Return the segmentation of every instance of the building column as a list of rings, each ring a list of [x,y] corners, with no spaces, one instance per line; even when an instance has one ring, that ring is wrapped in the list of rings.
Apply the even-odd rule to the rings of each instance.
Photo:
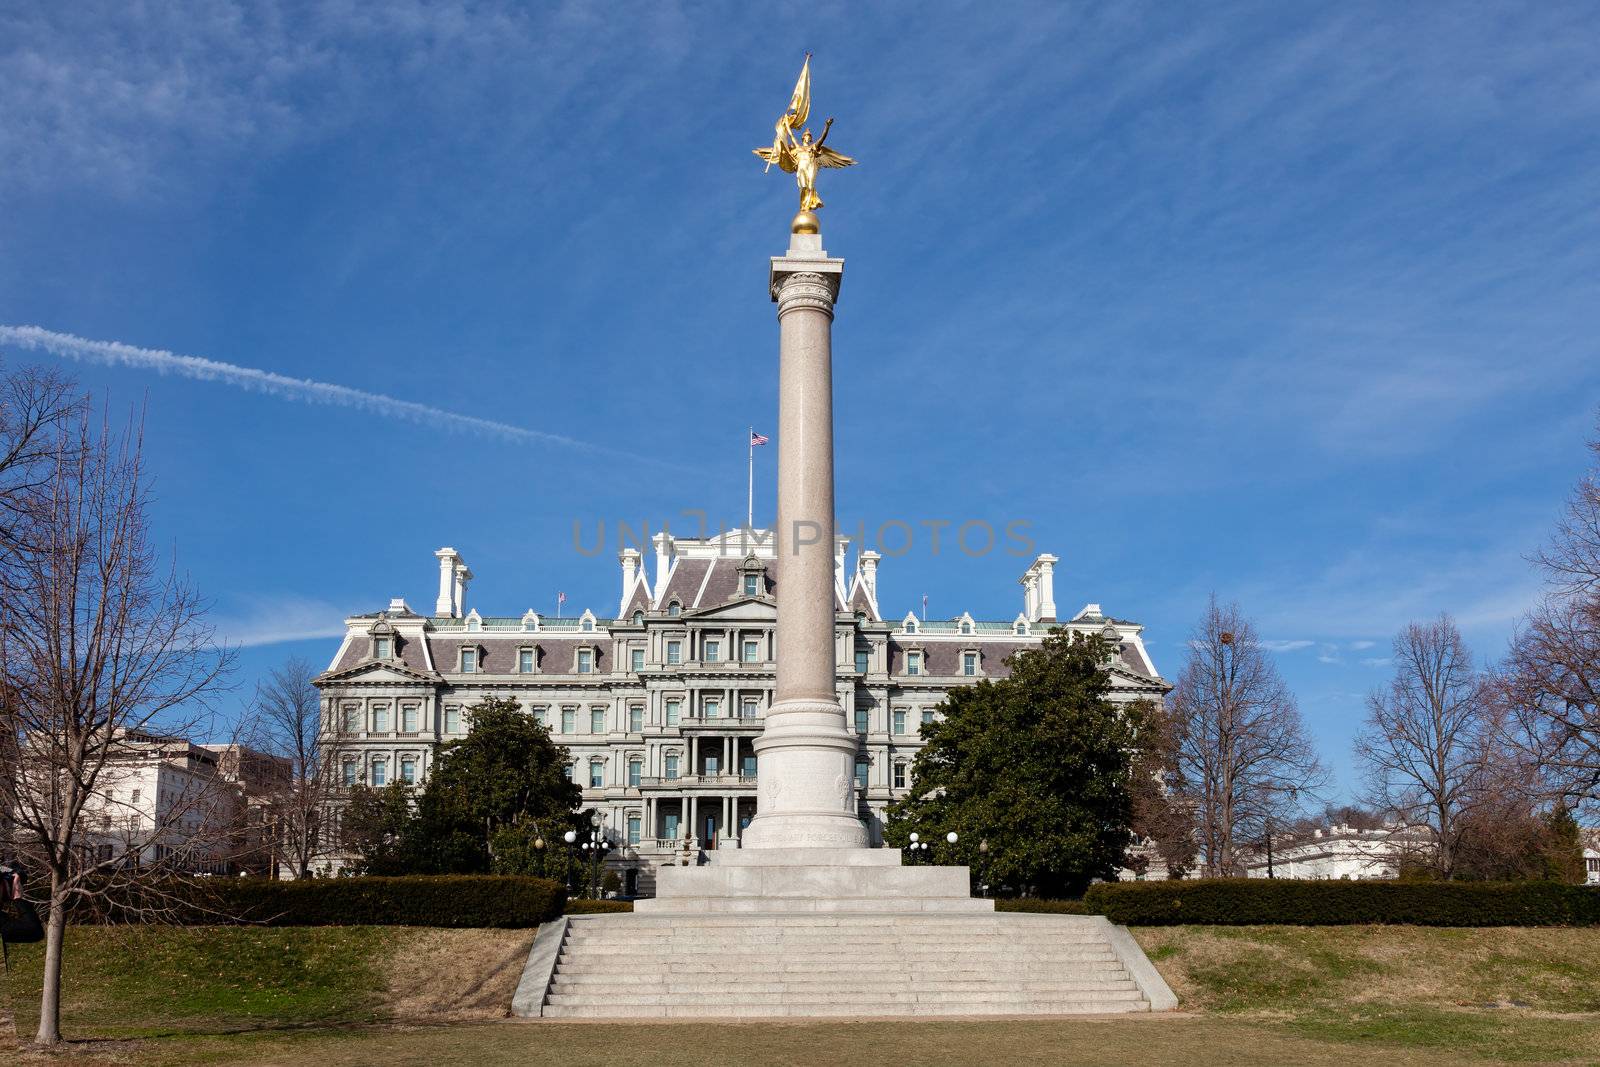
[[[786,255],[771,260],[770,288],[779,319],[779,457],[776,545],[777,607],[776,701],[755,744],[761,763],[759,782],[760,809],[748,832],[748,844],[757,848],[858,848],[866,846],[866,828],[850,805],[849,783],[856,744],[835,693],[835,526],[831,327],[844,261],[826,256],[818,233],[793,233]]]

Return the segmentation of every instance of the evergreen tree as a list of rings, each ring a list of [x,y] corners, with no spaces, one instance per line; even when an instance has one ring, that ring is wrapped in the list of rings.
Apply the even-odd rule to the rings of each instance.
[[[1009,658],[1010,677],[952,691],[942,706],[943,718],[921,727],[926,744],[913,762],[913,792],[889,806],[886,839],[902,847],[913,830],[936,846],[932,858],[939,862],[974,861],[980,840],[989,844],[976,875],[990,883],[1050,897],[1079,895],[1093,879],[1114,879],[1132,839],[1133,801],[1129,784],[1143,709],[1119,706],[1109,700],[1108,648],[1101,639],[1054,630],[1038,648]],[[961,839],[954,853],[943,842],[951,830]]]

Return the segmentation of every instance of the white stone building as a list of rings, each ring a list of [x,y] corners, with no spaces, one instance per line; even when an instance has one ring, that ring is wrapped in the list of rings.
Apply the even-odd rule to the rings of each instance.
[[[271,781],[288,780],[287,762],[235,745],[200,746],[182,738],[126,731],[119,740],[118,749],[101,772],[95,792],[85,805],[83,821],[86,858],[98,863],[124,856],[143,866],[170,860],[187,870],[208,873],[233,873],[251,866],[260,850],[258,797],[266,793]]]
[[[386,611],[346,619],[347,635],[320,678],[327,740],[341,749],[340,768],[347,785],[424,781],[437,745],[466,735],[467,708],[486,695],[512,697],[533,714],[572,755],[572,775],[584,788],[584,805],[604,812],[607,837],[620,847],[610,860],[636,891],[649,889],[653,867],[689,843],[705,848],[732,847],[756,811],[754,739],[760,734],[774,686],[774,550],[769,533],[734,531],[708,540],[654,536],[652,568],[634,548],[620,552],[620,593],[616,612],[554,619],[529,611],[518,617],[484,616],[464,603],[471,572],[454,549],[439,549],[440,587],[433,617],[417,614],[396,598]],[[1161,699],[1169,688],[1146,653],[1139,624],[1108,618],[1095,603],[1058,621],[1053,588],[1055,556],[1039,555],[1022,575],[1023,607],[1012,619],[883,617],[878,600],[879,553],[862,551],[852,574],[846,571],[847,539],[839,539],[835,559],[837,694],[859,737],[855,792],[873,844],[880,844],[884,808],[908,789],[911,760],[921,745],[919,730],[951,687],[1005,674],[1008,655],[1037,645],[1051,627],[1112,636],[1119,644],[1112,667],[1114,700]]]
[[[1346,880],[1392,879],[1398,877],[1403,859],[1425,847],[1429,839],[1426,831],[1413,828],[1389,827],[1365,830],[1341,825],[1312,831],[1310,837],[1276,838],[1270,856],[1264,849],[1241,856],[1247,877],[1273,877],[1291,879]]]

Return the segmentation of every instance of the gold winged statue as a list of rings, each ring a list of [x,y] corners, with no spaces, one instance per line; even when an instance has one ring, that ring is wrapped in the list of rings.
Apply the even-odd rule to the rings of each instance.
[[[824,205],[816,190],[816,176],[819,168],[841,168],[853,165],[856,160],[824,145],[833,119],[827,119],[820,137],[813,141],[811,132],[805,125],[810,113],[810,77],[808,53],[788,107],[775,125],[775,134],[772,146],[753,149],[754,153],[770,166],[775,164],[786,172],[795,174],[800,196],[800,215],[795,219],[796,232],[816,232],[814,228],[802,231],[799,226],[815,227],[815,216],[804,219],[807,214]],[[798,139],[794,131],[798,129],[803,130]]]

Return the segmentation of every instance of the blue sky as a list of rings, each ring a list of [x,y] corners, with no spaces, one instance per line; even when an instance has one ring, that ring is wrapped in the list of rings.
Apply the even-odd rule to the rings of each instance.
[[[1143,623],[1158,667],[1175,678],[1188,632],[1213,589],[1257,619],[1342,785],[1353,786],[1348,745],[1397,627],[1444,610],[1456,614],[1479,656],[1493,658],[1540,586],[1528,563],[1582,467],[1600,396],[1600,27],[1591,4],[809,5],[785,17],[768,5],[335,4],[306,9],[209,3],[11,5],[0,20],[0,323],[191,356],[394,399],[400,405],[252,376],[105,363],[103,348],[5,357],[62,363],[116,405],[148,402],[148,460],[157,478],[156,522],[242,652],[235,707],[264,670],[293,653],[326,662],[341,617],[402,595],[426,611],[435,589],[434,547],[457,546],[478,574],[470,599],[486,614],[615,603],[615,545],[598,559],[574,551],[572,527],[743,515],[745,426],[774,432],[776,327],[765,289],[766,257],[783,250],[794,186],[755,161],[806,50],[814,51],[815,114],[838,118],[830,141],[862,164],[824,177],[824,243],[848,262],[835,336],[840,514],[846,525],[911,522],[919,542],[882,571],[884,610],[1010,618],[1020,606],[1018,558],[930,552],[924,520],[1026,521],[1040,549],[1056,552],[1061,611],[1092,601]],[[771,497],[774,448],[759,454],[757,521]]]

